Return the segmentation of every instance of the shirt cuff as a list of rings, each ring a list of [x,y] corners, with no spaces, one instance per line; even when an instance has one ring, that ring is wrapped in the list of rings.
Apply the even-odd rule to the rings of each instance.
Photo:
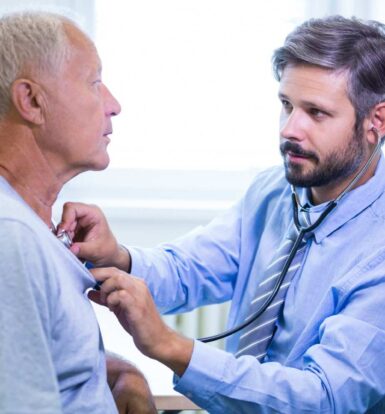
[[[142,277],[143,273],[143,270],[145,266],[144,257],[140,249],[133,247],[124,245],[125,248],[129,251],[131,259],[131,271],[130,273],[140,278],[144,278]]]
[[[215,396],[223,381],[225,373],[225,369],[228,363],[228,359],[230,355],[226,352],[210,346],[195,339],[192,356],[188,366],[182,377],[174,376],[174,389],[193,401],[201,407],[209,411],[211,406],[215,404]]]

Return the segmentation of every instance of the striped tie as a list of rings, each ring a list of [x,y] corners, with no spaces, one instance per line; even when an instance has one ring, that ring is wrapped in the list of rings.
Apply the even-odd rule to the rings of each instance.
[[[276,321],[283,306],[286,294],[294,275],[301,265],[305,250],[306,241],[302,240],[295,255],[284,279],[273,301],[259,317],[244,329],[239,341],[238,350],[235,355],[238,357],[242,355],[254,355],[258,360],[262,361],[274,334]],[[288,233],[281,244],[270,265],[266,270],[266,276],[259,285],[257,290],[256,297],[251,301],[249,314],[245,321],[251,318],[267,299],[273,290],[298,235],[298,231],[292,222]]]

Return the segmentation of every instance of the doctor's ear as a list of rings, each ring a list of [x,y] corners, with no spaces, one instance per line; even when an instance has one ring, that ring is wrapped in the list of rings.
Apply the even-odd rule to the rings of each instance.
[[[19,114],[24,120],[36,125],[40,125],[44,122],[43,100],[42,91],[40,85],[28,79],[21,78],[14,81],[11,87],[11,100],[14,107]]]
[[[385,134],[385,102],[380,102],[382,103],[377,104],[371,112],[370,118],[368,119],[367,136],[368,141],[373,144],[377,144],[379,138],[383,137]]]

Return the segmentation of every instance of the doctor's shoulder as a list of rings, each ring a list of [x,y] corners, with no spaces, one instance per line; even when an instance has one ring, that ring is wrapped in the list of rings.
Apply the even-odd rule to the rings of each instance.
[[[274,166],[256,173],[245,194],[245,200],[252,203],[259,203],[263,200],[267,199],[271,200],[281,196],[291,194],[290,190],[290,186],[286,179],[283,166]]]

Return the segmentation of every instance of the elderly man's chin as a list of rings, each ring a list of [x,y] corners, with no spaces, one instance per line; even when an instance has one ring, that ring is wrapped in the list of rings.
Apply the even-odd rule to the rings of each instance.
[[[89,161],[85,166],[84,164],[83,172],[90,171],[100,171],[105,169],[109,166],[110,162],[110,158],[109,155],[107,151],[106,150],[103,154],[99,154],[95,156],[91,159]]]
[[[102,159],[101,159],[99,163],[95,163],[95,168],[92,170],[96,171],[100,171],[105,169],[109,166],[110,162],[110,158],[107,152],[106,151],[105,157]]]

